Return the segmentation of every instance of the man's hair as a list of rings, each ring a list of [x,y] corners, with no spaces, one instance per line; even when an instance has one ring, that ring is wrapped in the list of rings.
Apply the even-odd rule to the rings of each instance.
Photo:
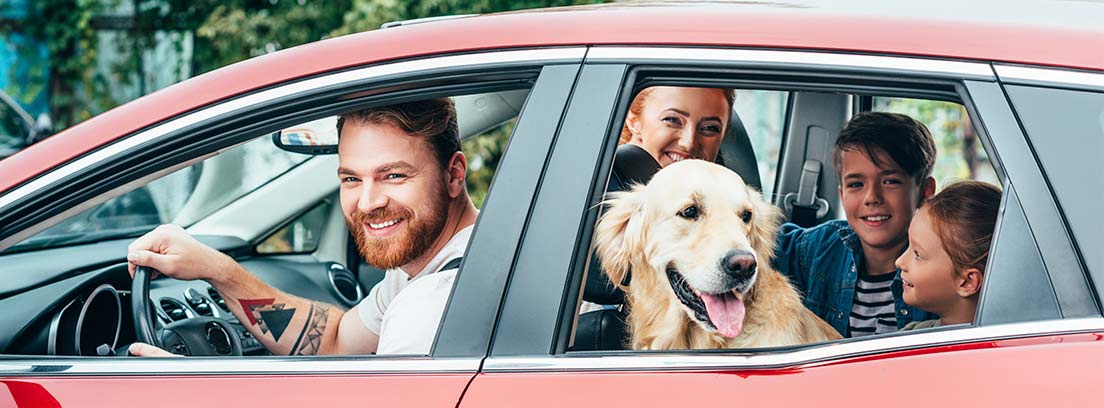
[[[853,117],[841,131],[835,143],[833,153],[834,167],[838,175],[842,178],[842,151],[858,150],[866,154],[877,167],[884,167],[877,153],[883,152],[920,185],[931,175],[936,157],[936,150],[932,136],[925,125],[906,115],[882,112],[864,112]]]
[[[461,149],[455,106],[450,98],[438,98],[364,109],[343,114],[338,117],[337,128],[339,138],[346,122],[354,124],[379,124],[395,126],[412,136],[421,138],[427,142],[442,169],[446,168],[453,155]]]
[[[984,272],[987,263],[991,241],[998,215],[1001,196],[1001,190],[992,184],[976,181],[960,181],[947,186],[940,192],[922,204],[922,208],[927,209],[935,232],[940,237],[944,251],[949,255],[957,272],[972,267]]]

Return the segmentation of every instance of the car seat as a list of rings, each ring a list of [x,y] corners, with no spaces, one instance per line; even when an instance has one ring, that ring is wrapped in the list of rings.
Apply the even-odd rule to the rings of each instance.
[[[600,263],[596,255],[592,255],[583,290],[583,301],[605,306],[600,309],[584,313],[578,316],[572,351],[622,350],[627,348],[628,337],[624,293],[613,285],[601,270]],[[749,137],[738,115],[734,111],[717,161],[741,175],[745,182],[757,189],[761,188],[757,164]],[[645,150],[635,145],[625,144],[617,147],[607,192],[623,191],[633,184],[646,184],[660,168],[658,162]],[[631,284],[631,273],[623,284]]]

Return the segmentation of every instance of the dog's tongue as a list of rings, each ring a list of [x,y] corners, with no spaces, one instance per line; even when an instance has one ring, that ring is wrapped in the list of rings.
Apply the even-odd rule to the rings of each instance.
[[[701,293],[700,296],[705,304],[707,313],[712,323],[723,336],[729,338],[733,338],[740,334],[745,314],[745,305],[731,291],[723,294],[713,295]]]

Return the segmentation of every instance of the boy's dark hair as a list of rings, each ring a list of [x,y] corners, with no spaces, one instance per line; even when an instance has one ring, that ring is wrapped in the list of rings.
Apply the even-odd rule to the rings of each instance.
[[[936,150],[932,136],[925,125],[906,115],[894,113],[878,112],[864,112],[853,117],[841,131],[835,143],[833,153],[834,167],[838,175],[842,177],[842,152],[846,150],[859,150],[866,154],[877,167],[884,167],[879,159],[878,152],[883,152],[887,155],[920,185],[926,179],[931,176],[936,156]]]
[[[411,136],[423,138],[433,151],[442,169],[446,168],[454,153],[461,151],[461,143],[458,130],[457,117],[454,105],[450,98],[437,98],[364,109],[343,114],[338,117],[337,128],[339,138],[345,122],[376,124],[386,124],[395,126]]]

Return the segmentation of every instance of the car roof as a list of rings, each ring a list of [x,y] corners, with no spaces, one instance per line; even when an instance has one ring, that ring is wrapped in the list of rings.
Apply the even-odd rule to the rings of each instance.
[[[1073,2],[1036,3],[955,1],[940,5],[930,2],[907,4],[838,0],[829,4],[816,1],[707,3],[621,3],[494,14],[405,25],[329,39],[254,58],[195,77],[126,104],[77,125],[0,162],[0,192],[5,191],[49,169],[121,137],[193,109],[282,82],[362,65],[429,55],[494,49],[584,45],[664,45],[816,50],[903,55],[1040,65],[1099,71],[1104,71],[1104,4]]]

